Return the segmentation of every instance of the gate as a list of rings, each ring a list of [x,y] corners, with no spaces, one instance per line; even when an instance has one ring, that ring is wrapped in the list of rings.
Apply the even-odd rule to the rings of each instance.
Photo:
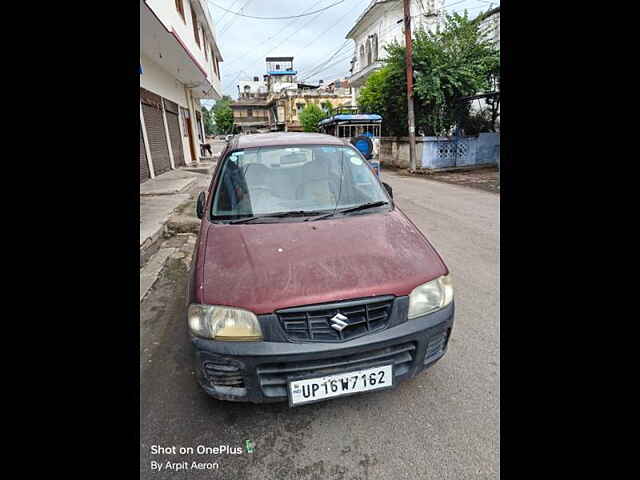
[[[161,97],[145,89],[141,88],[140,93],[145,124],[154,171],[156,176],[168,171],[171,169],[171,165],[162,112],[162,101]]]
[[[143,137],[142,132],[142,125],[140,125],[140,183],[142,183],[150,178],[150,174],[147,160]]]
[[[174,160],[175,167],[186,166],[183,149],[182,137],[181,136],[179,124],[179,108],[177,104],[166,99],[163,99],[165,108],[165,114]]]

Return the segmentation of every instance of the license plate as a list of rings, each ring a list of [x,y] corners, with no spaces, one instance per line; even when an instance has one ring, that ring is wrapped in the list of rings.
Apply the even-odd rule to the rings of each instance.
[[[393,387],[393,376],[392,365],[382,366],[336,374],[322,377],[295,380],[288,382],[289,392],[289,404],[294,406],[357,393]]]

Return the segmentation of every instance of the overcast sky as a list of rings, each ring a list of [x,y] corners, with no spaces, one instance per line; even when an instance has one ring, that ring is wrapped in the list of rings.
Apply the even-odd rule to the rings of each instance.
[[[294,56],[294,67],[298,72],[298,81],[316,84],[320,78],[327,83],[338,78],[348,76],[353,47],[351,39],[345,46],[345,36],[361,13],[366,9],[371,0],[345,0],[340,4],[314,15],[294,19],[280,20],[260,20],[247,18],[227,13],[216,5],[248,15],[270,17],[278,17],[296,15],[317,10],[337,2],[339,0],[206,0],[215,26],[216,39],[224,60],[221,64],[223,93],[237,98],[237,81],[257,76],[261,78],[265,73],[265,56]],[[450,12],[468,9],[471,18],[492,6],[498,6],[500,1],[476,0],[445,0],[445,9]],[[325,69],[313,74],[313,69],[329,59],[336,52],[336,56],[327,64]],[[213,102],[206,102],[209,108]]]

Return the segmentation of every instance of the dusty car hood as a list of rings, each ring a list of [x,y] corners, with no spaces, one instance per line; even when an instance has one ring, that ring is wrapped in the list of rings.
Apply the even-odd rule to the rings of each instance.
[[[258,314],[269,313],[282,308],[386,294],[407,295],[416,286],[448,272],[438,255],[417,229],[398,208],[389,212],[351,216],[321,221],[266,224],[210,224],[200,241],[205,243],[199,253],[196,298],[200,303],[233,306],[246,309]]]

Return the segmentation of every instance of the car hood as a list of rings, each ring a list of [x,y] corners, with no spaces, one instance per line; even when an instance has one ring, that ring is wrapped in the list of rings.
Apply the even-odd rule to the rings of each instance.
[[[418,285],[447,273],[446,267],[439,256],[425,238],[397,207],[388,212],[357,215],[317,221],[262,224],[210,224],[204,236],[205,247],[200,249],[197,267],[200,271],[195,300],[205,304],[231,306],[246,309],[258,314],[270,313],[282,308],[389,294],[398,296],[407,295]]]

